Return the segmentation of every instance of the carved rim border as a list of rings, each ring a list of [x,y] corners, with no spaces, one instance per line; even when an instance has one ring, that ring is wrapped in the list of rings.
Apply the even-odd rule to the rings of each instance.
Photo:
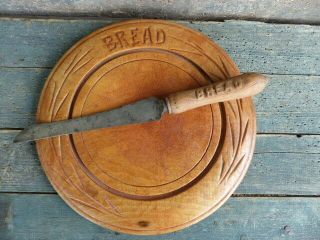
[[[49,170],[42,160],[41,163],[51,183],[63,199],[75,210],[81,215],[102,226],[118,231],[135,234],[146,235],[171,232],[181,229],[197,222],[209,215],[217,209],[229,198],[241,181],[245,174],[252,158],[255,142],[256,126],[255,113],[252,100],[249,98],[228,102],[219,105],[224,109],[225,115],[225,139],[229,138],[233,141],[224,141],[221,151],[221,156],[212,164],[220,166],[220,172],[218,175],[218,185],[222,188],[232,179],[233,185],[228,189],[222,190],[220,194],[222,197],[207,211],[201,214],[189,221],[178,225],[162,229],[145,230],[129,229],[103,222],[95,218],[82,209],[78,207],[79,201],[65,194],[61,186],[57,186],[52,178],[48,173]],[[70,54],[85,41],[104,31],[111,29],[120,25],[145,22],[150,22],[179,27],[203,38],[203,35],[195,31],[177,24],[159,20],[133,20],[111,25],[98,30],[84,38],[77,43],[62,57],[49,76],[41,95],[38,110],[38,120],[42,121],[39,116],[43,110],[41,105],[50,81],[56,70],[64,60]],[[205,37],[215,50],[218,50],[220,55],[220,62],[214,61],[201,47],[194,43],[185,43],[192,47],[197,53],[206,56],[219,70],[225,78],[233,76],[240,73],[237,68],[225,52],[208,38]],[[49,144],[53,151],[57,152],[55,145],[60,146],[64,137],[59,137],[54,140],[42,140],[37,142],[37,148],[41,160],[45,158],[42,154],[43,144]],[[65,81],[72,71],[78,71],[83,66],[87,64],[91,60],[85,60],[85,56],[90,53],[90,50],[83,55],[79,61],[75,60],[76,64],[66,70]],[[51,114],[51,120],[56,117],[64,102],[68,98],[69,93],[62,98],[62,102],[55,109],[53,106],[56,100],[53,100],[52,107],[48,109]],[[108,203],[112,210],[111,213],[115,215],[120,215],[111,203]],[[72,182],[66,174],[65,180],[68,185]],[[72,185],[82,192],[81,187],[73,182]],[[110,209],[106,209],[102,207],[98,210],[110,213]],[[211,73],[210,77],[219,80],[223,80]],[[91,196],[87,196],[91,201],[95,201]],[[61,157],[62,153],[58,151],[57,156]],[[53,98],[57,99],[59,93]],[[53,86],[54,92],[57,86]],[[249,151],[242,151],[245,149],[249,149]],[[76,176],[78,172],[74,169]],[[232,72],[228,71],[231,67]],[[248,108],[249,111],[243,110]],[[173,35],[169,37],[175,38]]]

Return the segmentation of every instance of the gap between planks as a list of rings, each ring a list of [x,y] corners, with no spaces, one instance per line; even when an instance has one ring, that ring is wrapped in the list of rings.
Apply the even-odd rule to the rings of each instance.
[[[233,198],[320,198],[320,195],[316,195],[310,194],[310,195],[286,194],[239,194],[235,193],[230,196]],[[2,194],[15,195],[13,194],[28,195],[59,195],[55,192],[19,192],[15,191],[11,192],[5,191],[0,191],[0,195]]]
[[[257,135],[262,136],[297,136],[295,137],[300,138],[304,136],[319,136],[320,134],[318,133],[280,133],[271,133],[257,132]],[[0,134],[9,133],[19,132],[23,130],[23,128],[0,128]]]
[[[272,76],[290,76],[294,77],[301,76],[316,77],[320,77],[320,74],[302,74],[304,73],[297,74],[279,73],[261,72],[259,72],[260,74]],[[0,69],[13,69],[20,70],[18,69],[36,70],[51,70],[54,68],[49,66],[35,67],[21,66],[17,67],[11,66],[1,66],[0,64]],[[1,17],[0,20],[1,22]]]
[[[197,19],[195,18],[174,18],[170,17],[166,18],[159,18],[155,18],[156,19],[172,21],[184,21],[192,23],[201,22],[215,22],[238,21],[242,21],[263,23],[270,24],[282,24],[297,25],[301,25],[320,26],[320,22],[316,21],[302,21],[291,19],[289,20],[273,18],[268,19],[256,17],[214,17]],[[0,19],[8,19],[13,20],[17,19],[21,20],[25,19],[26,20],[69,20],[117,20],[121,21],[137,19],[149,19],[151,18],[139,17],[140,16],[132,17],[111,17],[105,16],[79,15],[70,16],[60,15],[34,15],[12,14],[0,14]]]

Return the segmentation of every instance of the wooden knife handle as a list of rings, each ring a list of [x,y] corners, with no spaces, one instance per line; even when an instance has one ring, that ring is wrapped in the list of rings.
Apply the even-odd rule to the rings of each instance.
[[[206,86],[195,89],[189,90],[184,91],[171,94],[166,98],[167,107],[170,114],[174,114],[183,112],[206,105],[215,103],[220,102],[243,98],[252,96],[262,91],[265,87],[268,81],[265,76],[257,73],[245,73],[238,76]]]

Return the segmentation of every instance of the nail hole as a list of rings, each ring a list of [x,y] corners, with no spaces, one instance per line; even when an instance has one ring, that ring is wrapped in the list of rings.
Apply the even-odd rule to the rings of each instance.
[[[147,221],[139,221],[138,224],[140,227],[148,227],[149,226],[149,222]]]

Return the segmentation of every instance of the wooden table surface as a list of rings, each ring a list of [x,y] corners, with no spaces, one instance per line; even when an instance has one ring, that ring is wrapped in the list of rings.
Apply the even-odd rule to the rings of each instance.
[[[318,1],[286,1],[280,2],[275,0],[255,1],[232,1],[225,5],[217,1],[200,1],[196,7],[190,0],[189,5],[181,1],[153,1],[152,5],[142,1],[110,1],[109,5],[104,1],[80,1],[78,5],[72,1],[14,1],[4,0],[0,5],[0,107],[0,239],[29,239],[201,239],[320,239],[320,61],[320,5]],[[178,19],[179,23],[203,32],[223,47],[238,65],[242,72],[254,71],[266,74],[271,80],[266,90],[255,98],[258,129],[257,143],[253,160],[245,179],[230,199],[214,214],[197,224],[179,232],[153,237],[130,236],[104,229],[86,220],[77,214],[64,203],[51,187],[42,170],[33,143],[14,145],[11,140],[22,128],[34,122],[38,99],[45,80],[54,65],[64,52],[82,37],[100,27],[119,21],[116,17],[132,18],[147,17]]]

